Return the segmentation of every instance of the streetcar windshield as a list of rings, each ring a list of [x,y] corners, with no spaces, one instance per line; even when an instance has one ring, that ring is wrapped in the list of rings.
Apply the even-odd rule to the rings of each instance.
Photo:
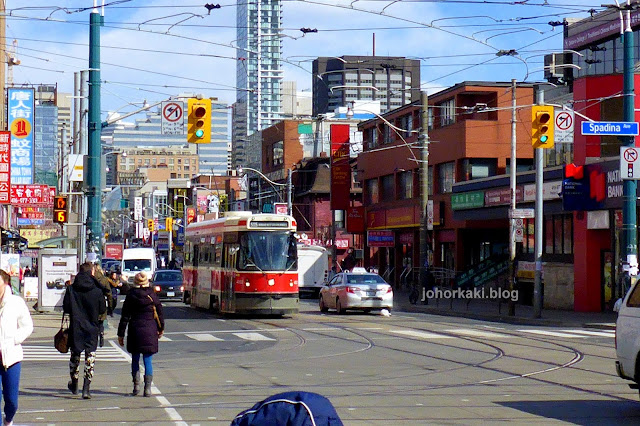
[[[251,232],[243,233],[240,238],[240,256],[238,265],[238,269],[245,270],[278,271],[295,270],[297,258],[297,247],[296,240],[292,233],[288,232],[279,232],[255,231]]]

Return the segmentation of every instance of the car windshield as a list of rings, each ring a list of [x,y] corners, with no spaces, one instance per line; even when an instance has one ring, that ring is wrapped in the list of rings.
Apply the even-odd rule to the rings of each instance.
[[[296,270],[297,266],[297,249],[296,240],[292,233],[288,232],[282,232],[256,231],[243,233],[240,239],[241,251],[240,249],[239,269],[246,270],[279,271],[292,270]]]
[[[158,272],[155,276],[154,281],[163,281],[180,282],[182,281],[182,277],[181,273],[177,272]]]
[[[122,270],[127,272],[140,271],[151,271],[151,259],[127,259],[123,261],[122,266]]]
[[[347,275],[347,284],[385,284],[386,282],[379,275],[373,274],[368,274],[356,275],[350,274],[352,275]]]

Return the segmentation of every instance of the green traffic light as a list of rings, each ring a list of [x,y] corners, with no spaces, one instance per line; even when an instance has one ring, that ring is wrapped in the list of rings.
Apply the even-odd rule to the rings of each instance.
[[[547,142],[548,138],[548,136],[547,135],[544,135],[540,136],[540,141],[543,143]]]
[[[199,138],[202,138],[204,135],[204,131],[202,129],[198,129],[195,133],[195,136]]]

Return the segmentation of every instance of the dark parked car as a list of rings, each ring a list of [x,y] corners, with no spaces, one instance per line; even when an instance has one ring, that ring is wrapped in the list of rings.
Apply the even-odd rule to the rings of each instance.
[[[159,298],[164,299],[171,299],[182,300],[183,292],[182,272],[179,270],[157,270],[152,277],[152,285]]]

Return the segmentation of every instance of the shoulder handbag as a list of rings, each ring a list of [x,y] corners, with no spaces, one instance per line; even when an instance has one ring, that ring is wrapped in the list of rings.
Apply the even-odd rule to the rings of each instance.
[[[148,298],[152,301],[152,305],[154,320],[155,320],[159,331],[162,330],[161,322],[157,313],[156,307],[154,302],[150,295],[147,295]]]
[[[69,350],[69,328],[68,319],[65,313],[63,313],[60,330],[56,334],[54,337],[54,345],[57,350],[61,353],[67,353]]]

